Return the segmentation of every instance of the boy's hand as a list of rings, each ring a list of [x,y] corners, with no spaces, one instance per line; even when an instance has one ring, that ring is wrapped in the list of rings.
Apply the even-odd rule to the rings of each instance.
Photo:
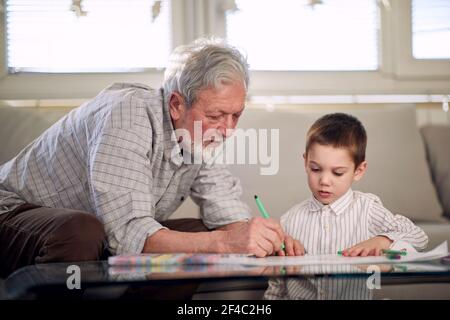
[[[364,257],[369,256],[377,256],[381,255],[383,249],[389,249],[393,241],[388,238],[384,236],[377,236],[362,242],[354,246],[343,251],[343,256],[350,257],[360,256]]]
[[[277,251],[276,254],[279,256],[301,256],[305,254],[305,250],[303,245],[297,240],[286,234],[285,233],[284,242],[285,248],[286,249]]]

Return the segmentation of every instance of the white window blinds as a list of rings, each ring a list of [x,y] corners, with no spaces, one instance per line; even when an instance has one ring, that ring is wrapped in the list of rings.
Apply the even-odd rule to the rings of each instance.
[[[86,0],[82,1],[60,0],[6,0],[7,59],[9,72],[106,72],[123,72],[162,67],[166,64],[167,58],[171,49],[171,32],[170,1],[134,0]]]
[[[324,0],[314,6],[310,5],[319,1],[285,0],[236,0],[238,10],[227,14],[227,37],[229,41],[247,52],[251,69],[259,70],[373,70],[378,68],[378,31],[379,27],[378,8],[376,0]]]
[[[450,0],[412,0],[412,24],[413,56],[418,59],[450,59]]]

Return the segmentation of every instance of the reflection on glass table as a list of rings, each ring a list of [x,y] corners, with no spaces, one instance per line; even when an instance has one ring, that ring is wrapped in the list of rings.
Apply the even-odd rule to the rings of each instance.
[[[371,293],[364,289],[369,278],[375,274],[380,274],[382,288],[385,284],[406,283],[412,284],[425,283],[437,283],[447,285],[450,299],[450,266],[436,260],[431,262],[372,265],[317,265],[295,266],[253,266],[231,265],[185,265],[130,267],[111,267],[104,261],[97,262],[45,264],[28,266],[17,271],[5,280],[5,291],[8,299],[33,298],[47,294],[87,299],[91,298],[114,299],[121,298],[122,293],[130,286],[142,288],[148,286],[169,286],[175,287],[190,283],[201,283],[197,298],[206,299],[214,296],[218,299],[223,298],[225,289],[229,292],[228,298],[237,298],[232,290],[242,288],[259,290],[262,294],[250,298],[262,298],[270,280],[269,292],[278,284],[280,294],[273,293],[272,297],[285,296],[289,299],[301,298],[328,299],[359,299],[370,299]],[[79,268],[81,290],[69,290],[68,285],[74,275],[70,266]],[[233,289],[229,289],[226,283],[234,283]],[[325,292],[324,288],[335,288],[331,291]],[[238,299],[246,299],[245,294]],[[211,293],[216,291],[217,295],[211,295]],[[304,289],[296,290],[297,286]],[[269,293],[265,298],[271,298]]]
[[[269,286],[264,295],[264,299],[271,300],[371,300],[373,297],[373,289],[368,288],[368,277],[342,278],[326,277],[316,278],[306,277],[301,279],[287,278],[279,278],[269,280]]]
[[[363,275],[376,272],[393,275],[400,274],[409,274],[414,275],[438,273],[450,275],[450,266],[442,264],[437,262],[367,265],[317,265],[295,266],[260,266],[226,265],[221,264],[215,265],[159,265],[137,266],[109,266],[107,269],[110,280],[120,281],[125,280],[156,280],[202,278],[219,277],[244,276],[248,277],[255,276],[265,276],[269,277],[276,276],[280,277],[295,276],[341,275],[354,276]]]

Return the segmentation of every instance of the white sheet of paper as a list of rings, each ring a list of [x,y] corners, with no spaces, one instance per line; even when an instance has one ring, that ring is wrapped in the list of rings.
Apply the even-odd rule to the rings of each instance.
[[[320,255],[291,256],[287,257],[273,256],[263,258],[249,257],[234,257],[231,255],[228,257],[223,259],[218,263],[231,264],[238,264],[258,266],[283,266],[306,265],[346,264],[373,264],[396,263],[427,261],[437,259],[448,255],[448,246],[446,241],[429,252],[409,252],[407,255],[395,260],[391,260],[384,256],[354,257],[344,257],[336,254]]]

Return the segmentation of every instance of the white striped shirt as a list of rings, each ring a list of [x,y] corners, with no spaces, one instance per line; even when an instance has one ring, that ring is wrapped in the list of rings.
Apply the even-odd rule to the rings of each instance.
[[[208,228],[214,228],[237,221],[250,218],[250,209],[239,199],[242,190],[238,179],[232,176],[223,166],[200,164],[184,164],[167,105],[163,98],[163,90],[154,90],[144,85],[119,83],[107,88],[86,104],[73,110],[57,122],[23,150],[13,159],[0,167],[0,214],[7,212],[26,202],[48,207],[76,209],[94,214],[103,222],[107,236],[110,250],[113,254],[138,253],[142,251],[146,238],[163,227],[157,222],[166,220],[189,195],[200,207],[203,221]]]
[[[299,279],[277,279],[277,281],[270,281],[269,286],[264,295],[263,299],[268,300],[372,300],[373,296],[372,291],[367,288],[367,277],[350,277],[346,278],[340,277],[337,278],[326,276],[325,277],[311,278],[308,277]]]
[[[281,217],[281,224],[285,232],[301,242],[308,254],[335,254],[340,250],[349,248],[361,242],[376,236],[385,236],[394,241],[393,247],[396,241],[402,240],[410,244],[417,250],[424,250],[428,242],[428,237],[422,229],[414,225],[411,220],[401,215],[395,215],[385,208],[378,197],[372,194],[349,190],[344,195],[330,205],[324,205],[313,197],[295,206]]]
[[[329,205],[324,205],[313,197],[295,206],[280,218],[284,231],[301,242],[304,246],[307,254],[335,254],[340,250],[346,249],[380,234],[393,240],[392,248],[397,244],[410,243],[416,250],[424,250],[428,242],[428,238],[422,229],[416,226],[406,217],[393,214],[383,206],[379,198],[372,194],[349,190],[342,197]],[[372,299],[372,291],[367,288],[366,277],[357,276],[348,278],[322,277],[314,278],[308,277],[300,279],[271,279],[264,298],[269,300],[282,299],[292,300],[297,299],[337,300],[344,299]],[[344,265],[340,266],[312,266],[309,270],[303,267],[301,275],[342,273],[349,274],[363,272],[355,266]]]
[[[371,300],[373,297],[372,291],[367,287],[367,280],[370,275],[360,266],[350,265],[310,265],[308,266],[298,266],[301,270],[301,277],[297,278],[280,278],[270,279],[268,287],[264,294],[264,299],[269,300]],[[335,276],[335,275],[345,274],[345,276]],[[316,275],[326,275],[316,277]]]

